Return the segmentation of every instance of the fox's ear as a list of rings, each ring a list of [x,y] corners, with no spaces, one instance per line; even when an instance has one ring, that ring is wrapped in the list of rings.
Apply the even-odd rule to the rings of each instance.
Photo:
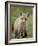
[[[30,13],[28,12],[26,14],[28,18],[30,15]]]
[[[21,13],[20,11],[19,16],[22,16],[22,12]]]
[[[22,13],[20,13],[20,16],[22,16]]]

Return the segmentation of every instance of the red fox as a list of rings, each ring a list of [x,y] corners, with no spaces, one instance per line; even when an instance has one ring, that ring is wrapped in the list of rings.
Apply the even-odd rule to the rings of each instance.
[[[18,17],[15,21],[14,26],[14,32],[17,33],[15,32],[19,33],[17,35],[19,34],[20,36],[18,37],[23,37],[21,36],[26,37],[27,36],[26,25],[28,19],[28,15],[24,13],[22,13],[22,15]],[[15,33],[15,35],[16,35],[16,34]]]

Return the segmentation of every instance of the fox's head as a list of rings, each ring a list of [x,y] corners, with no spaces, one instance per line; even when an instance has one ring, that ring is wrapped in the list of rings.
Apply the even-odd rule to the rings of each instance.
[[[20,17],[19,16],[21,23],[25,23],[28,19],[29,15],[28,13],[22,13]]]

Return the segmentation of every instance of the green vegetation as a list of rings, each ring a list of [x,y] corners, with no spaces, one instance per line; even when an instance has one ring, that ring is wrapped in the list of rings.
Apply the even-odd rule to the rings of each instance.
[[[17,6],[9,5],[11,6],[10,9],[10,20],[11,24],[10,22],[11,30],[12,33],[12,24],[14,24],[14,21],[19,17],[20,13],[24,12],[25,13],[29,12],[30,16],[29,15],[28,26],[28,31],[27,29],[28,36],[26,37],[32,37],[32,18],[33,20],[32,15],[32,8],[34,7],[29,7],[21,6]]]

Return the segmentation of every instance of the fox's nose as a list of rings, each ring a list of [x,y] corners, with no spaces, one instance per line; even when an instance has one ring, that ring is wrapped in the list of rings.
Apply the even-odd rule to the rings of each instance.
[[[24,20],[22,23],[23,24],[25,24]]]
[[[26,22],[21,22],[24,24]]]

